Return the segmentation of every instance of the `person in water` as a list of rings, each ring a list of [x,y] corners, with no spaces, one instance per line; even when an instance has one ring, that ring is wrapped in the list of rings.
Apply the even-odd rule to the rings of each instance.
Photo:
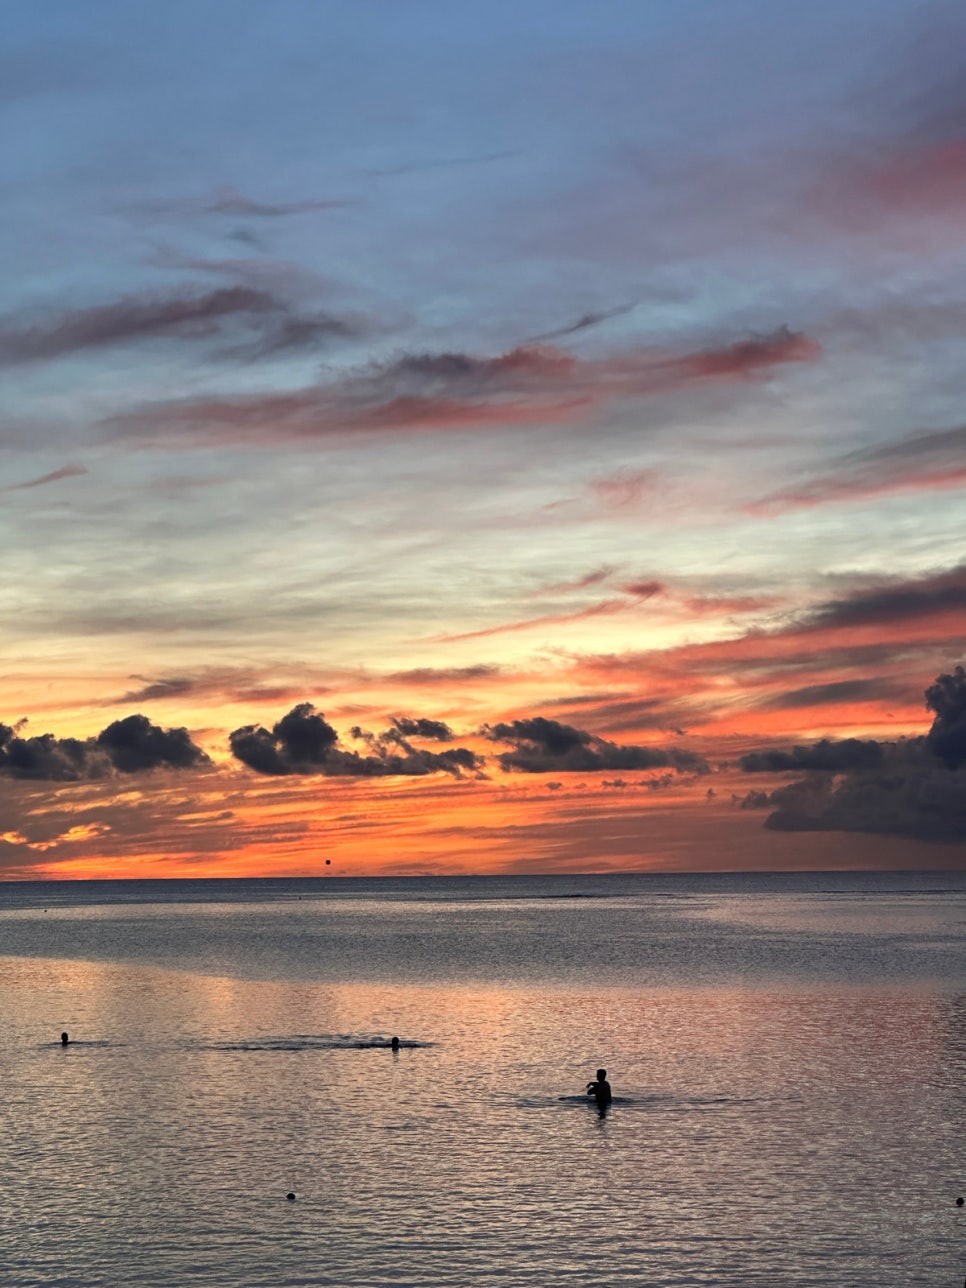
[[[69,1037],[67,1032],[62,1032],[61,1037],[61,1045],[66,1047],[69,1043]]]
[[[393,1052],[399,1052],[400,1042],[398,1036],[393,1036],[391,1040],[390,1046]]]
[[[601,1068],[596,1071],[596,1080],[589,1082],[586,1089],[588,1096],[592,1096],[601,1108],[610,1104],[612,1099],[612,1093],[610,1085],[607,1079],[607,1073],[606,1069]]]

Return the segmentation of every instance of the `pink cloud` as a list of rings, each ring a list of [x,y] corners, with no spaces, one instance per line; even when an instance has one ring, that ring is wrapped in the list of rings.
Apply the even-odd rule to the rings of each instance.
[[[667,392],[707,382],[760,379],[782,364],[815,361],[821,350],[814,340],[783,328],[774,333],[715,348],[677,354],[651,349],[609,359],[582,361],[548,346],[523,346],[489,359],[461,353],[407,354],[388,363],[366,367],[335,380],[288,393],[217,399],[174,400],[109,419],[103,426],[111,438],[150,442],[156,446],[296,440],[301,441],[365,432],[405,431],[414,432],[488,425],[557,422],[581,416],[614,401]],[[644,479],[610,486],[611,499],[634,495]]]
[[[21,490],[26,490],[42,486],[68,478],[86,475],[88,471],[84,466],[77,464],[71,464],[38,477],[21,483],[7,485],[0,488],[0,492],[9,492]]]

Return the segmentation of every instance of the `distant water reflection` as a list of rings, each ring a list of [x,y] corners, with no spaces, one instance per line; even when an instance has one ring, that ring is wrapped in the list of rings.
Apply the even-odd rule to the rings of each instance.
[[[966,1276],[966,1213],[953,1202],[966,1188],[961,1145],[966,1077],[965,893],[913,894],[908,911],[888,892],[876,925],[874,889],[855,892],[857,909],[827,917],[822,895],[800,891],[761,912],[762,892],[718,888],[648,905],[642,893],[603,899],[417,900],[315,902],[69,906],[48,914],[22,905],[0,914],[3,1103],[0,1166],[4,1195],[0,1280],[22,1288],[51,1284],[296,1285],[703,1285],[833,1288],[960,1284]],[[603,1062],[616,1095],[604,1118],[582,1090]],[[926,918],[919,901],[943,900]]]

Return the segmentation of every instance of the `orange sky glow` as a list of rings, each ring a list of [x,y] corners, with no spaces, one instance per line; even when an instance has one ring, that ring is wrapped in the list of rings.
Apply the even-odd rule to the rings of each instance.
[[[772,31],[721,23],[696,82],[688,7],[617,6],[607,14],[564,5],[549,29],[508,39],[521,14],[453,9],[451,36],[417,41],[418,76],[398,53],[412,33],[391,5],[371,29],[330,31],[328,10],[231,34],[259,75],[240,78],[217,33],[200,23],[196,58],[137,38],[138,75],[70,16],[62,36],[25,21],[10,106],[19,124],[4,155],[7,292],[0,314],[0,620],[0,880],[161,876],[325,875],[960,867],[966,859],[966,585],[962,323],[966,273],[962,16],[911,7],[878,24],[858,6],[788,12]],[[304,50],[338,57],[326,75],[308,71]]]

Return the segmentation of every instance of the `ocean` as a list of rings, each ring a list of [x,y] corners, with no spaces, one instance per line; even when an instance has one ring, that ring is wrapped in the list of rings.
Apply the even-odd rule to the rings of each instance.
[[[5,883],[0,891],[0,1285],[12,1288],[150,1285],[246,1288],[429,1286],[721,1286],[725,1288],[960,1288],[966,1278],[966,1176],[966,873],[741,875]],[[603,1114],[583,1090],[603,1065],[616,1098]]]

